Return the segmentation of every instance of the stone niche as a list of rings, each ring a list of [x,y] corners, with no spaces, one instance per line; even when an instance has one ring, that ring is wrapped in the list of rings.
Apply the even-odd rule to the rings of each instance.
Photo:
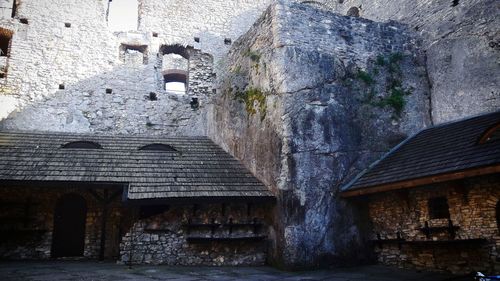
[[[264,265],[266,261],[269,235],[268,228],[270,224],[269,211],[270,206],[262,205],[230,203],[232,204],[208,204],[157,206],[147,206],[141,207],[139,219],[125,235],[120,246],[120,262],[126,264],[155,264],[178,265],[207,265],[212,266],[235,265]]]

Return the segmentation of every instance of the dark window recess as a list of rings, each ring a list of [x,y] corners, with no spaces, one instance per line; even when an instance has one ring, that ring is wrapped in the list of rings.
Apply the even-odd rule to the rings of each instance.
[[[217,90],[216,89],[212,89],[212,93],[215,94],[217,93]]]
[[[17,14],[17,0],[15,0],[13,1],[12,12],[11,17],[14,18]]]
[[[232,44],[232,40],[229,38],[225,38],[224,40],[224,44],[227,45],[231,45]]]
[[[66,23],[64,24],[66,28],[70,28],[71,27],[71,23]]]
[[[150,92],[149,95],[149,100],[154,101],[158,100],[157,99],[157,94],[154,92]]]
[[[459,0],[453,0],[452,3],[452,7],[454,7],[458,5],[459,5]]]
[[[155,144],[151,144],[140,147],[139,150],[144,151],[160,151],[173,152],[177,152],[177,150],[173,147],[169,145],[158,143],[153,143]]]
[[[150,206],[141,206],[140,209],[140,219],[144,219],[157,215],[161,214],[169,210],[169,206],[167,205],[154,205]]]
[[[199,108],[199,102],[198,98],[192,98],[191,102],[190,103],[191,108],[195,110]]]
[[[430,219],[450,219],[449,207],[448,202],[446,197],[436,197],[438,198],[433,198],[429,199],[428,203],[429,215]]]
[[[65,89],[65,85],[63,84],[59,84],[58,88],[61,90],[64,90]]]
[[[11,41],[12,35],[13,34],[4,29],[0,29],[0,56],[9,56],[9,49]]]
[[[198,37],[194,37],[194,41],[198,43],[200,43],[200,38]]]
[[[5,72],[1,72],[0,70],[0,79],[5,78],[6,77],[6,73]]]
[[[19,23],[25,24],[29,24],[28,19],[26,18],[22,18],[18,20],[21,22]]]
[[[351,7],[347,12],[347,16],[355,17],[359,17],[359,8],[355,7]]]
[[[109,88],[108,88],[105,90],[106,94],[112,94],[113,92],[113,90]]]
[[[499,201],[496,206],[496,215],[497,227],[500,233],[500,201]]]
[[[70,142],[63,145],[62,144],[62,148],[81,149],[102,149],[102,146],[99,144],[95,142],[89,141],[76,141],[74,142]]]
[[[158,37],[159,34],[157,32],[153,32],[152,35],[154,37]]]

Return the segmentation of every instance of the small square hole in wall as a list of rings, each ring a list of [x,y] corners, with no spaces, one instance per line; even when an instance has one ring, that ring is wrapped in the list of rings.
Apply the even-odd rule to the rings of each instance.
[[[154,37],[158,37],[159,34],[157,32],[153,32],[152,35]]]
[[[24,24],[28,24],[28,22],[29,24],[28,19],[24,18],[20,18],[22,19],[19,19],[20,23]]]
[[[458,5],[459,5],[459,0],[453,0],[452,3],[452,7],[454,7]]]
[[[212,93],[215,94],[217,93],[217,90],[216,89],[212,89]]]
[[[154,92],[150,92],[149,95],[149,100],[154,101],[155,101],[159,98],[157,98],[157,94]]]
[[[109,88],[108,88],[105,90],[106,94],[112,94],[113,92],[113,90]]]
[[[59,84],[58,88],[60,89],[58,90],[64,90],[65,89],[65,85],[63,84]]]
[[[2,72],[0,72],[0,79],[5,78],[6,77],[6,73]]]
[[[224,44],[227,45],[231,45],[232,44],[232,40],[229,38],[225,38],[224,40]]]
[[[66,28],[70,28],[71,27],[71,23],[64,23],[64,25]]]
[[[199,102],[198,98],[192,98],[191,103],[190,101],[190,105],[193,110],[197,110],[199,107]]]
[[[200,38],[198,37],[194,37],[194,40],[196,43],[200,43]]]

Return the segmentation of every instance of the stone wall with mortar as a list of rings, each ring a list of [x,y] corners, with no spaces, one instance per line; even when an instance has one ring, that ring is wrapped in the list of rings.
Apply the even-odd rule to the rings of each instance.
[[[162,41],[167,44],[179,43],[183,45],[189,45],[208,53],[212,54],[217,60],[221,59],[229,49],[231,44],[224,39],[229,39],[233,42],[242,34],[246,32],[272,0],[243,0],[221,1],[198,1],[160,0],[141,0],[139,7],[139,26],[138,30],[145,32],[154,32],[158,33],[158,40]],[[195,42],[195,37],[197,38],[199,42]]]
[[[85,233],[84,257],[94,259],[99,258],[102,208],[100,203],[89,193],[76,188],[70,188],[47,187],[43,188],[31,187],[8,186],[0,188],[1,199],[0,226],[0,234],[2,238],[0,245],[0,259],[51,259],[52,236],[54,227],[54,213],[57,201],[62,196],[66,194],[76,194],[81,196],[85,199],[87,206]],[[125,233],[127,221],[119,197],[109,205],[106,233],[106,245],[105,258],[116,259],[119,254],[119,245],[121,234]]]
[[[169,210],[157,215],[142,219],[135,222],[131,229],[124,237],[120,247],[121,263],[130,264],[198,265],[220,266],[251,265],[264,265],[267,257],[269,216],[269,206],[252,204],[249,210],[248,204],[207,204],[184,206],[174,205],[170,206]],[[187,240],[191,237],[218,238],[227,238],[223,241],[208,240],[195,242]],[[263,240],[252,241],[241,238],[263,236]],[[258,223],[257,229],[252,223]]]
[[[278,200],[272,234],[276,242],[271,253],[274,262],[287,266],[313,266],[328,263],[340,264],[355,260],[352,250],[364,247],[356,219],[356,209],[348,206],[338,197],[339,187],[358,171],[403,139],[429,124],[429,95],[423,54],[419,49],[419,40],[403,26],[393,22],[386,24],[350,17],[345,17],[308,5],[301,5],[280,1],[270,7],[251,29],[234,44],[228,56],[225,72],[220,75],[219,87],[210,129],[210,137],[240,160],[277,194]]]
[[[475,271],[496,273],[500,270],[500,228],[498,221],[497,205],[500,201],[500,175],[493,175],[446,183],[395,192],[391,192],[370,196],[368,200],[369,214],[373,225],[372,240],[382,240],[374,245],[378,261],[384,264],[412,268],[450,271],[454,273],[469,273]],[[450,238],[447,228],[448,224],[448,219],[431,219],[429,213],[428,200],[436,197],[446,197],[448,201],[450,218],[453,224],[458,227],[454,238]],[[445,227],[439,231],[434,231],[428,238],[421,229],[425,227],[426,222],[431,227]],[[382,241],[389,239],[396,239],[398,231],[405,242],[400,243],[396,242],[389,243]],[[448,243],[438,243],[443,241],[456,240]],[[475,241],[469,239],[484,239],[484,241]],[[416,241],[425,242],[419,244],[411,243]]]
[[[100,132],[124,134],[205,135],[206,121],[205,115],[208,108],[208,96],[212,94],[212,83],[214,76],[212,68],[213,61],[212,56],[192,48],[187,48],[190,56],[189,86],[190,92],[184,96],[165,92],[163,83],[160,47],[165,43],[148,32],[125,32],[112,34],[107,28],[106,17],[107,1],[95,1],[87,3],[75,1],[20,1],[16,17],[0,19],[0,27],[13,31],[6,78],[0,78],[0,108],[1,128],[11,130],[27,130],[85,132]],[[124,59],[124,46],[132,47],[129,55],[138,54],[132,49],[143,48],[144,61],[140,63],[140,53],[137,60]],[[199,99],[199,105],[194,111],[190,104],[192,95]],[[149,100],[150,93],[156,93],[157,101]]]

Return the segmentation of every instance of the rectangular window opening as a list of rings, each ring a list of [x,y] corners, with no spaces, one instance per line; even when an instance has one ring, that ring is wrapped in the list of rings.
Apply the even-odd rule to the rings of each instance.
[[[449,207],[448,202],[446,197],[435,197],[437,198],[432,198],[428,200],[428,205],[429,215],[430,219],[450,219]]]

